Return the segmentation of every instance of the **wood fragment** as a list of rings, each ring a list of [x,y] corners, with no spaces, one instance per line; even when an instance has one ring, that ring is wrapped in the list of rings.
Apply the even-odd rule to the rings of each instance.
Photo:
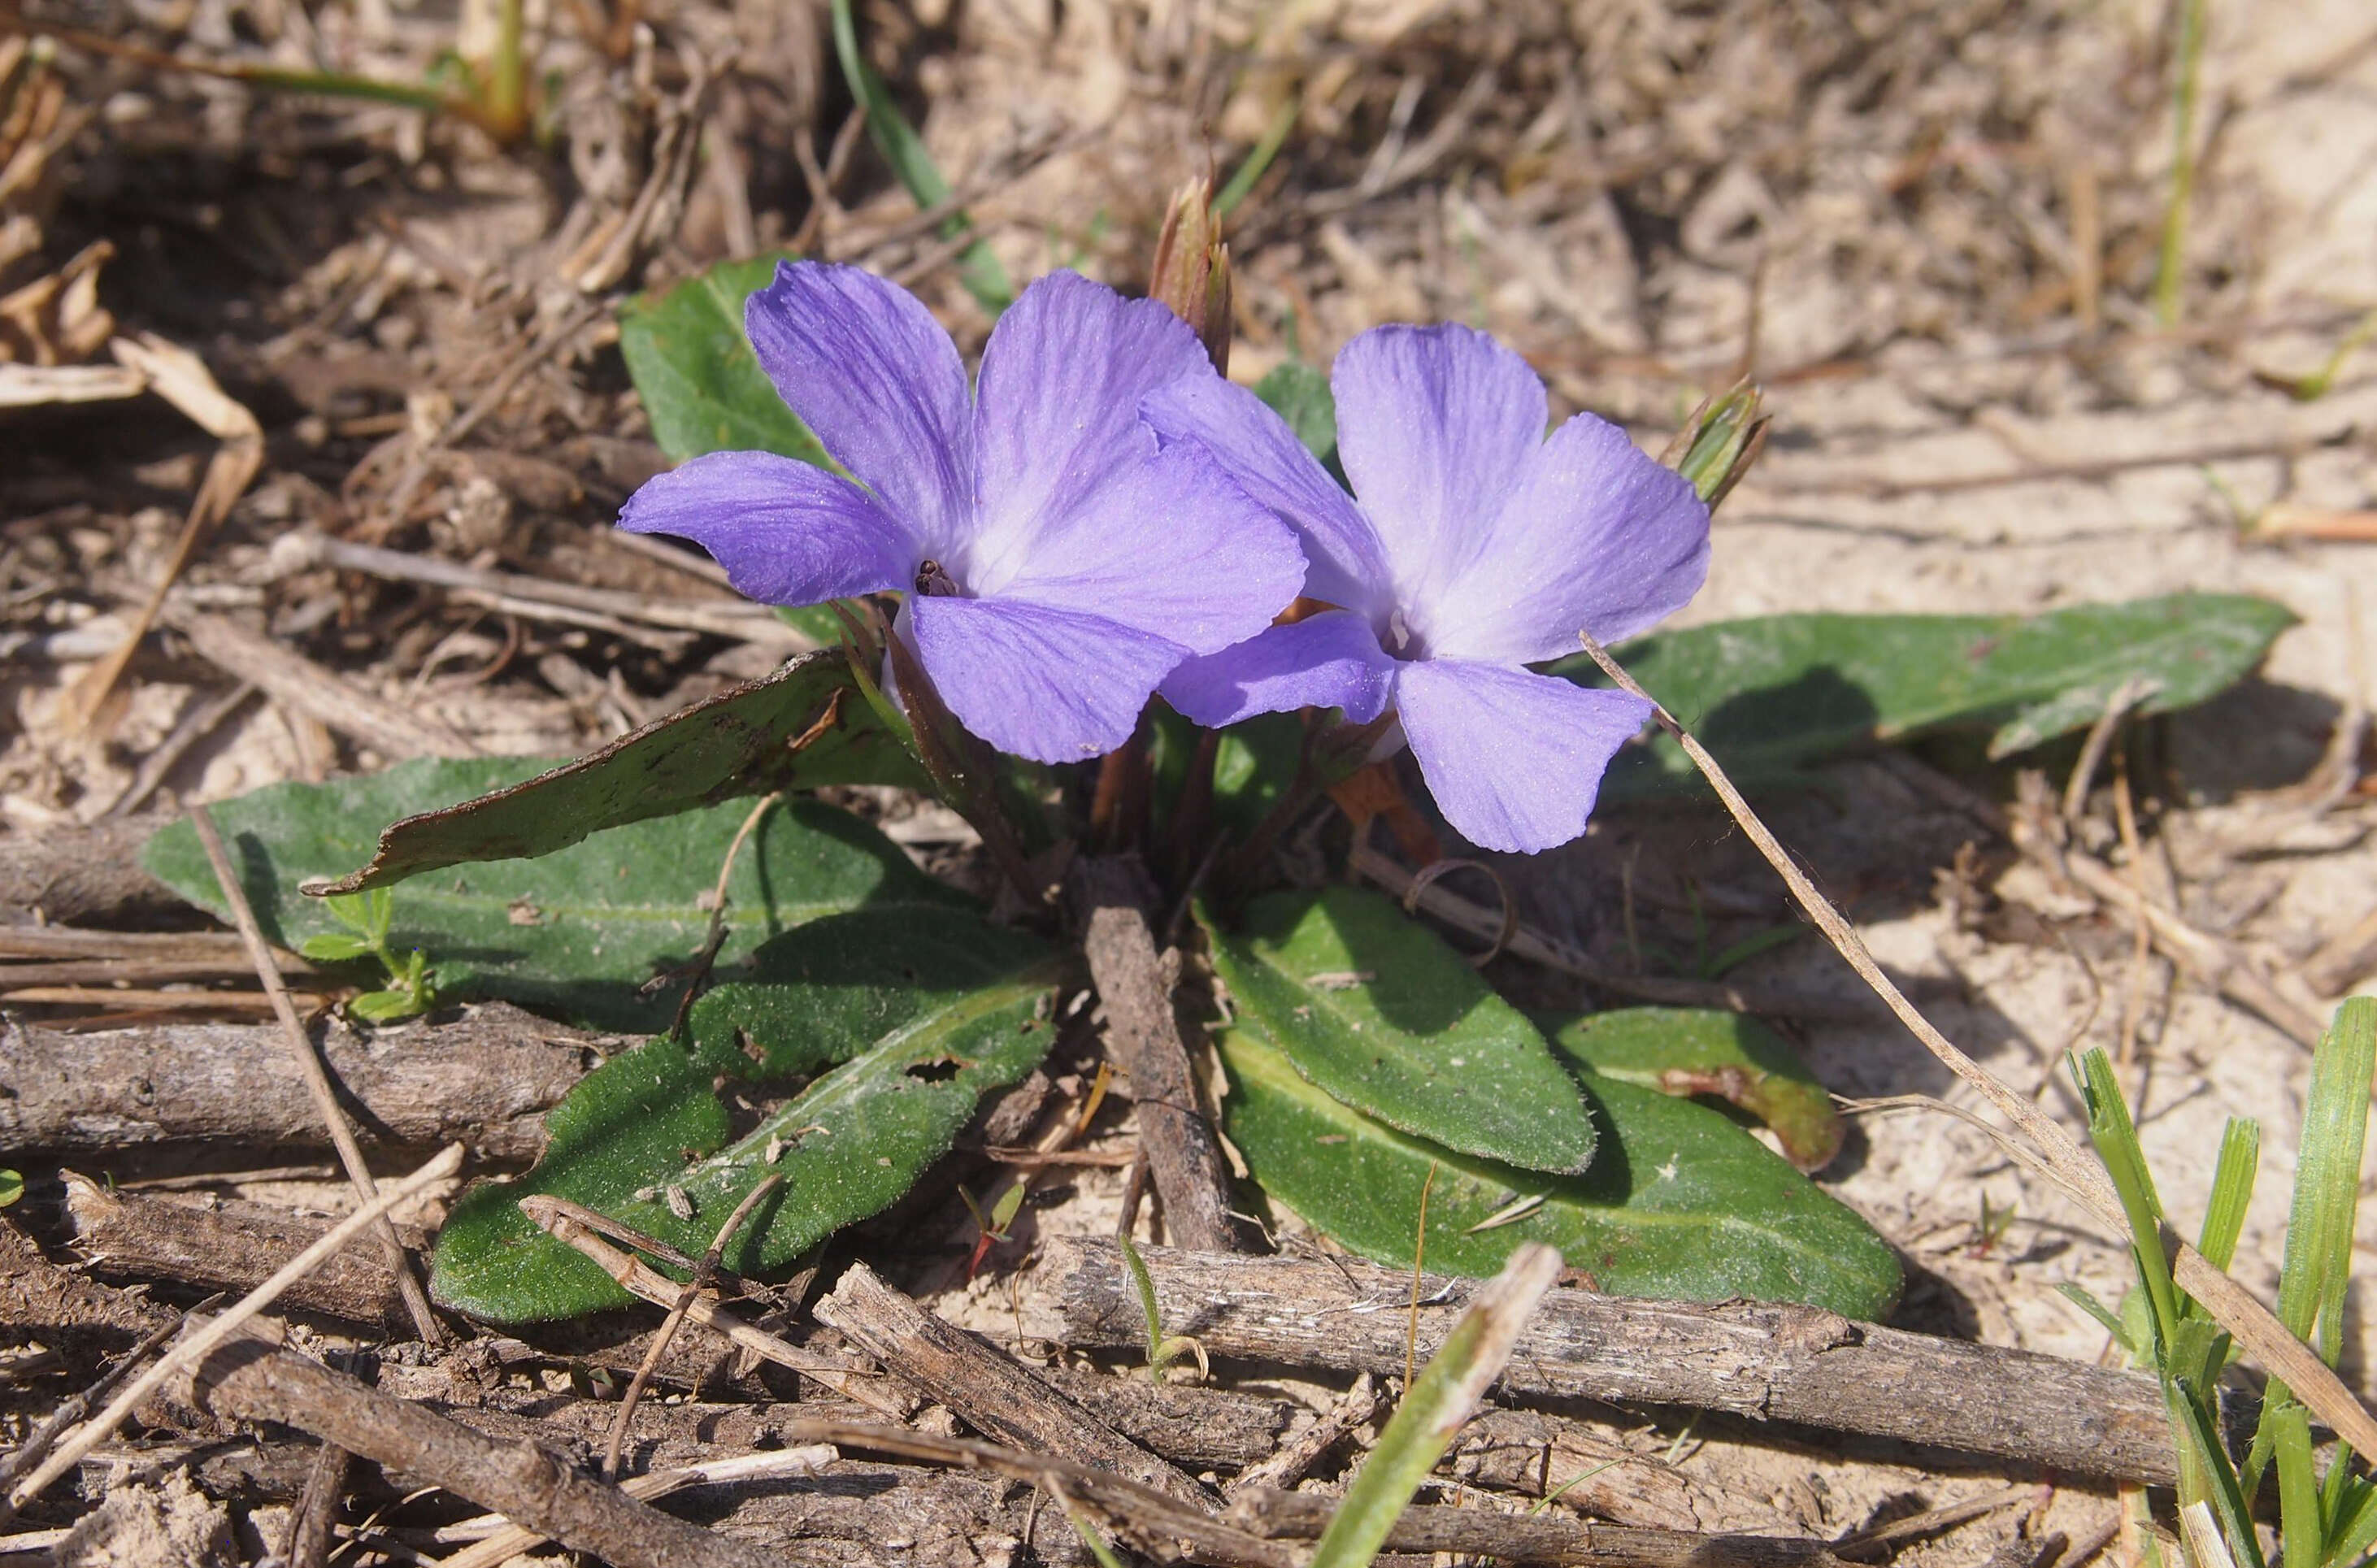
[[[71,1171],[66,1177],[67,1210],[77,1249],[101,1277],[154,1281],[201,1290],[247,1291],[327,1233],[328,1221],[249,1202],[207,1205],[136,1193],[112,1193],[98,1183]],[[283,1308],[317,1313],[376,1330],[400,1331],[410,1325],[392,1271],[376,1251],[357,1250],[334,1256],[291,1287],[281,1298]]]
[[[1549,1296],[1531,1321],[1501,1386],[1522,1395],[1682,1406],[1888,1438],[2084,1475],[2171,1482],[2177,1476],[2160,1391],[2150,1377],[2036,1354],[1907,1334],[1808,1307],[1653,1302],[1563,1290]],[[1403,1368],[1410,1274],[1348,1259],[1248,1258],[1144,1248],[1166,1327],[1199,1338],[1214,1356],[1386,1376]],[[1045,1243],[1044,1268],[1061,1300],[1062,1323],[1050,1336],[1081,1347],[1125,1349],[1144,1342],[1144,1318],[1112,1242],[1098,1238],[1059,1238]],[[1476,1282],[1427,1275],[1419,1315],[1419,1354],[1432,1354]]]
[[[1141,1140],[1169,1236],[1176,1244],[1202,1251],[1240,1251],[1243,1242],[1230,1213],[1230,1172],[1197,1090],[1189,1058],[1146,912],[1153,902],[1144,871],[1134,859],[1117,856],[1083,860],[1076,869],[1072,892],[1085,926],[1084,949],[1093,983],[1105,1010],[1108,1046],[1130,1081]]]
[[[886,1284],[863,1263],[853,1263],[830,1294],[817,1302],[815,1314],[919,1392],[946,1406],[977,1430],[1005,1444],[1114,1471],[1191,1507],[1212,1507],[1212,1496],[1192,1478],[1138,1446],[1018,1361],[922,1308]]]
[[[139,1145],[221,1145],[224,1147],[321,1147],[326,1138],[303,1085],[289,1076],[277,1023],[155,1023],[69,1035],[16,1019],[0,1019],[0,1151],[118,1159]],[[421,1148],[462,1142],[484,1158],[526,1163],[544,1147],[544,1114],[619,1041],[547,1023],[504,1002],[486,1002],[454,1017],[364,1035],[331,1018],[313,1030],[364,1143]]]
[[[1291,1490],[1326,1452],[1355,1428],[1368,1422],[1377,1412],[1379,1403],[1370,1373],[1359,1374],[1353,1386],[1271,1455],[1242,1472],[1226,1490],[1232,1498],[1255,1490]]]
[[[754,1543],[713,1533],[591,1479],[533,1443],[501,1443],[412,1403],[392,1398],[296,1354],[245,1337],[213,1348],[192,1371],[185,1392],[192,1406],[225,1419],[276,1422],[294,1427],[422,1482],[453,1492],[549,1538],[625,1568],[777,1568],[773,1556]]]
[[[15,927],[48,923],[127,923],[178,916],[185,923],[191,917],[188,904],[140,867],[137,856],[149,835],[167,823],[165,817],[152,816],[113,820],[91,827],[50,829],[37,833],[0,832],[0,922]]]
[[[0,1153],[119,1158],[137,1146],[204,1144],[240,1149],[321,1147],[327,1139],[304,1087],[282,1069],[286,1053],[276,1024],[166,1023],[72,1035],[7,1017],[0,1020]],[[542,1115],[616,1043],[611,1037],[583,1034],[498,1003],[470,1007],[456,1017],[364,1035],[333,1019],[317,1023],[314,1035],[364,1143],[421,1148],[461,1141],[484,1158],[525,1163],[543,1147]],[[29,931],[0,928],[0,944]]]

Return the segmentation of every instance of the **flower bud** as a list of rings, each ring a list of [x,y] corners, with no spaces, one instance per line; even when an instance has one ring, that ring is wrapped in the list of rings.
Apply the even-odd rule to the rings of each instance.
[[[1762,389],[1745,381],[1702,403],[1670,444],[1662,459],[1690,483],[1703,502],[1714,509],[1750,468],[1762,449],[1770,417],[1761,414]]]
[[[1226,373],[1232,329],[1232,288],[1227,249],[1212,203],[1213,187],[1210,176],[1187,183],[1175,193],[1161,229],[1151,270],[1150,296],[1165,304],[1197,333],[1217,371]]]

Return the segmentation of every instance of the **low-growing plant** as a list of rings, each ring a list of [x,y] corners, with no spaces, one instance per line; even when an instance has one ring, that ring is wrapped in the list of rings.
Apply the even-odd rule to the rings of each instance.
[[[2115,1311],[2071,1285],[2064,1292],[2102,1324],[2134,1362],[2152,1371],[2162,1383],[2180,1461],[2179,1498],[2182,1517],[2200,1535],[2208,1519],[2218,1548],[2240,1568],[2267,1568],[2256,1519],[2264,1480],[2275,1466],[2278,1537],[2284,1568],[2358,1568],[2377,1547],[2377,1483],[2354,1472],[2354,1453],[2339,1442],[2323,1470],[2318,1466],[2308,1409],[2274,1378],[2264,1391],[2259,1420],[2241,1462],[2233,1450],[2221,1396],[2222,1378],[2235,1359],[2229,1336],[2172,1277],[2166,1251],[2167,1219],[2110,1062],[2100,1049],[2072,1060],[2094,1141],[2131,1222],[2138,1284]],[[2377,999],[2361,998],[2345,1002],[2314,1054],[2279,1282],[2279,1320],[2333,1367],[2339,1359],[2372,1077],[2377,1074]],[[2206,1258],[2225,1269],[2240,1239],[2256,1177],[2261,1131],[2251,1119],[2231,1118],[2225,1131],[2197,1246]]]

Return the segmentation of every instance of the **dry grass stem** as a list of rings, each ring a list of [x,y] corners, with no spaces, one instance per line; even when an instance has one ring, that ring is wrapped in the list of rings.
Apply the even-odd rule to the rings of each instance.
[[[323,1063],[293,1001],[270,947],[264,938],[221,834],[204,806],[193,806],[187,816],[213,870],[237,929],[281,1027],[290,1052],[360,1203],[368,1206],[377,1195],[376,1187]],[[389,1221],[383,1217],[376,1229],[417,1335],[424,1344],[440,1345],[445,1338],[406,1249]]]

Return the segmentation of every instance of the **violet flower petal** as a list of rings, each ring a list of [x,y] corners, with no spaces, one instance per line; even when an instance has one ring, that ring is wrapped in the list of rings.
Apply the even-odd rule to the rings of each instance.
[[[1404,665],[1397,687],[1402,727],[1439,808],[1451,826],[1476,845],[1490,850],[1535,854],[1583,834],[1608,760],[1648,718],[1652,705],[1625,692],[1579,687],[1559,678],[1498,664],[1431,659]]]
[[[1710,513],[1686,479],[1637,449],[1620,428],[1592,415],[1580,413],[1556,430],[1492,521],[1483,528],[1476,555],[1466,569],[1443,588],[1426,614],[1430,648],[1438,655],[1523,664],[1574,652],[1579,628],[1607,643],[1646,629],[1689,602],[1706,578],[1710,551]]]
[[[1116,749],[1130,737],[1149,693],[1186,652],[1178,644],[1087,613],[1011,601],[916,595],[908,601],[914,646],[942,700],[969,731],[1001,750],[1046,763],[1080,761]]]
[[[1153,393],[1141,405],[1141,413],[1165,442],[1197,443],[1210,452],[1250,497],[1296,529],[1309,567],[1302,590],[1308,596],[1382,619],[1392,608],[1388,577],[1379,539],[1368,518],[1278,413],[1245,389],[1215,377],[1187,378]]]
[[[1212,655],[1186,661],[1165,680],[1159,693],[1178,712],[1198,724],[1215,729],[1259,714],[1313,707],[1344,709],[1347,721],[1362,724],[1377,718],[1393,698],[1398,664],[1381,652],[1365,616],[1333,610],[1269,630]]]
[[[953,342],[921,303],[904,290],[859,268],[811,262],[781,262],[773,283],[751,295],[746,305],[746,328],[758,358],[789,407],[809,426],[837,462],[878,496],[927,557],[941,554],[971,532],[973,508],[973,416],[964,368]]]
[[[1198,654],[1217,652],[1260,631],[1296,597],[1306,566],[1293,533],[1228,479],[1213,458],[1199,447],[1183,445],[1132,465],[1101,487],[1070,520],[1045,529],[1014,577],[981,597],[996,602],[1019,602],[1087,614],[1163,638]]]
[[[1049,536],[1070,532],[1083,512],[1098,508],[1100,494],[1154,452],[1157,443],[1138,419],[1140,402],[1150,391],[1184,377],[1217,378],[1195,333],[1159,301],[1129,299],[1069,271],[1035,280],[1002,316],[984,351],[979,378],[976,462],[980,531],[963,551],[961,576],[977,594],[994,595],[1018,572],[1030,569]]]
[[[618,525],[630,532],[670,534],[698,543],[720,563],[736,591],[761,603],[802,606],[841,596],[906,587],[910,545],[901,531],[863,488],[813,465],[761,451],[721,451],[701,456],[649,480],[624,505]]]
[[[1335,359],[1332,379],[1339,423],[1339,452],[1350,483],[1384,548],[1400,604],[1414,631],[1427,636],[1430,605],[1440,590],[1463,572],[1481,542],[1480,521],[1496,516],[1539,451],[1548,419],[1544,386],[1522,358],[1483,333],[1448,323],[1427,328],[1392,326],[1368,330],[1348,342]]]

